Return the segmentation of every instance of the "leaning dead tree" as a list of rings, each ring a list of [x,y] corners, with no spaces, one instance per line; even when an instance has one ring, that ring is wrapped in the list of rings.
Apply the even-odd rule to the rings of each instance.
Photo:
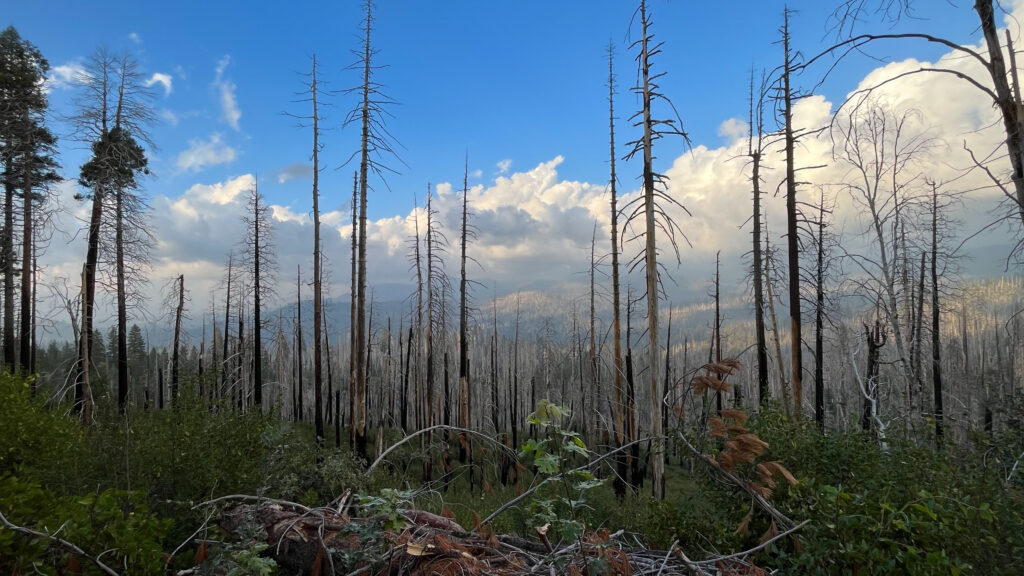
[[[681,128],[681,122],[667,97],[659,91],[658,79],[666,73],[651,74],[651,60],[660,53],[663,43],[655,42],[651,28],[652,22],[645,0],[641,0],[638,10],[641,32],[640,39],[632,43],[632,48],[640,50],[637,58],[639,70],[637,86],[632,89],[641,98],[642,108],[630,118],[636,127],[641,127],[643,136],[627,144],[631,149],[626,159],[639,155],[643,158],[642,193],[627,220],[627,224],[642,217],[645,246],[634,262],[635,267],[642,258],[645,267],[648,331],[649,359],[648,370],[652,421],[651,432],[653,439],[651,453],[652,485],[654,498],[662,499],[664,495],[664,443],[661,417],[663,397],[662,382],[659,376],[660,347],[658,325],[658,304],[660,293],[656,233],[660,227],[679,259],[675,233],[682,233],[667,211],[667,204],[687,210],[667,193],[667,177],[653,170],[653,142],[669,135],[680,136],[688,142],[688,138]],[[671,108],[675,118],[655,119],[652,113],[652,103],[662,101]]]

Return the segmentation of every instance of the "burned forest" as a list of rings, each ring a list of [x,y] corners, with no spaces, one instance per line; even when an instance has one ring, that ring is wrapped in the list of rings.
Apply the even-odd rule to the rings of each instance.
[[[1016,50],[1024,41],[1024,5],[994,1],[846,0],[702,4],[647,0],[552,3],[401,3],[384,0],[294,6],[150,5],[119,0],[100,7],[12,4],[0,20],[0,284],[0,575],[519,575],[1018,574],[1024,551],[1024,114]]]

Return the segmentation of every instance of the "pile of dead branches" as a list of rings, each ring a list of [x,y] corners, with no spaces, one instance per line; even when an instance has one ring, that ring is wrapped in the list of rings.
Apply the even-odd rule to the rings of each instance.
[[[266,553],[283,569],[281,573],[329,576],[346,574],[372,576],[420,576],[556,574],[685,575],[759,575],[768,573],[748,561],[751,554],[800,528],[801,524],[766,541],[757,547],[737,554],[700,560],[692,559],[674,543],[668,550],[649,549],[634,535],[604,530],[588,534],[568,545],[552,545],[544,527],[537,529],[537,540],[496,534],[485,524],[468,531],[450,518],[415,509],[402,509],[400,527],[393,526],[386,515],[360,514],[343,503],[334,507],[310,508],[289,502],[268,500],[250,504],[231,504],[222,510],[218,523],[229,538],[238,534],[242,525],[254,523],[266,534]]]

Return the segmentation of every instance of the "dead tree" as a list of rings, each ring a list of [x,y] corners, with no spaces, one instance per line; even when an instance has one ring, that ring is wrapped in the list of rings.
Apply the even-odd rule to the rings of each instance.
[[[318,447],[324,446],[323,400],[322,396],[323,378],[322,325],[323,320],[322,301],[322,284],[319,197],[319,169],[318,156],[321,146],[319,140],[319,114],[317,104],[318,91],[317,82],[317,63],[315,53],[312,58],[311,83],[309,91],[312,107],[311,115],[313,138],[312,151],[313,173],[312,196],[314,227],[313,272],[314,360],[314,404],[315,440]]]
[[[765,329],[764,306],[764,277],[765,273],[762,241],[761,182],[760,172],[764,147],[763,134],[763,117],[764,89],[763,82],[755,105],[754,96],[753,74],[751,72],[749,114],[748,151],[752,169],[751,179],[753,200],[753,213],[752,218],[753,228],[752,237],[754,309],[755,317],[756,345],[758,380],[758,402],[761,407],[766,406],[770,398],[770,392],[768,376],[768,359]]]
[[[898,74],[854,94],[855,99],[861,97],[879,88],[907,77],[923,73],[948,75],[961,79],[980,91],[999,110],[1005,134],[1005,143],[1011,167],[1011,189],[991,171],[986,171],[996,186],[1004,193],[1020,220],[1024,223],[1024,127],[1020,96],[1010,84],[1011,77],[1016,79],[1015,53],[1008,36],[1008,52],[1011,65],[1008,69],[996,26],[994,0],[975,0],[973,8],[978,17],[981,30],[984,37],[987,56],[971,47],[926,33],[853,34],[856,23],[866,14],[871,12],[880,13],[893,22],[908,14],[910,5],[908,0],[843,0],[833,13],[834,28],[840,36],[849,36],[805,63],[807,67],[825,56],[844,56],[865,51],[868,44],[884,40],[917,40],[939,45],[949,49],[961,57],[978,63],[989,75],[990,85],[954,69],[925,66]],[[869,6],[877,2],[880,11]]]
[[[381,179],[389,169],[383,161],[383,156],[396,156],[385,124],[386,106],[392,102],[383,92],[382,85],[373,79],[373,71],[379,67],[372,63],[377,51],[372,48],[371,37],[373,22],[371,0],[366,0],[364,5],[365,19],[361,54],[358,62],[351,67],[362,71],[362,81],[359,86],[349,89],[348,93],[360,94],[360,104],[347,115],[345,125],[358,123],[361,130],[359,155],[358,250],[355,337],[355,363],[356,413],[352,415],[357,453],[364,458],[368,457],[366,446],[366,412],[360,406],[365,405],[367,378],[367,367],[364,363],[367,345],[366,334],[366,294],[367,282],[366,233],[368,178],[371,172]]]
[[[878,417],[879,385],[880,352],[887,342],[888,336],[888,330],[877,318],[872,325],[864,324],[863,326],[868,347],[866,389],[864,394],[862,424],[862,430],[878,433],[875,422]]]
[[[623,377],[624,372],[622,350],[620,291],[619,270],[619,249],[617,193],[616,156],[614,122],[615,124],[614,101],[616,85],[613,65],[614,47],[609,42],[608,51],[609,73],[608,80],[609,100],[609,157],[610,173],[609,182],[610,204],[613,329],[613,360],[614,424],[616,448],[624,446],[625,440],[624,420]],[[614,481],[615,495],[621,500],[625,495],[625,481],[627,470],[627,463],[625,453],[620,451],[616,457],[617,471]]]
[[[184,280],[183,275],[179,275],[175,282],[177,288],[176,292],[177,302],[175,313],[172,355],[171,366],[171,398],[172,408],[179,409],[180,407],[179,398],[179,368],[181,327],[184,310],[185,298]]]
[[[931,142],[923,133],[914,131],[917,114],[914,110],[899,113],[874,100],[865,100],[836,122],[834,156],[851,169],[852,179],[843,185],[854,201],[865,209],[866,231],[878,249],[874,257],[846,252],[848,257],[871,281],[870,292],[884,295],[881,302],[894,342],[904,384],[909,387],[914,380],[911,358],[907,352],[900,315],[899,280],[897,268],[899,257],[898,248],[888,241],[887,234],[892,228],[897,212],[915,200],[913,186],[919,175],[913,168],[918,156],[926,151]]]
[[[791,76],[794,69],[788,24],[790,12],[787,8],[784,12],[784,22],[781,30],[784,59],[781,81],[781,94],[784,122],[784,142],[786,161],[786,196],[790,323],[791,337],[791,375],[793,386],[793,399],[794,415],[798,421],[801,417],[802,401],[802,331],[800,285],[799,252],[796,169],[794,156],[797,138],[792,123],[794,94],[791,85]]]
[[[632,46],[639,49],[638,62],[639,67],[638,84],[633,90],[642,100],[641,110],[632,116],[635,126],[643,127],[642,137],[628,144],[631,150],[626,159],[641,153],[643,160],[643,195],[627,221],[643,217],[645,248],[640,254],[645,264],[649,357],[650,406],[653,422],[651,433],[653,438],[651,459],[652,465],[653,496],[657,499],[664,498],[664,446],[662,424],[659,415],[663,398],[662,382],[659,376],[660,347],[658,325],[658,303],[660,295],[656,229],[660,227],[679,257],[674,235],[679,228],[666,211],[666,207],[655,205],[667,203],[686,210],[666,193],[667,177],[653,170],[653,141],[668,135],[677,135],[688,141],[679,119],[655,119],[652,114],[652,103],[658,99],[672,105],[661,91],[657,82],[664,73],[652,75],[650,70],[652,58],[661,52],[662,43],[654,43],[650,17],[645,0],[641,0],[638,10],[642,36]]]
[[[468,430],[472,429],[471,400],[468,330],[468,284],[466,268],[467,264],[467,239],[474,235],[474,229],[469,225],[468,196],[468,157],[464,169],[461,237],[460,242],[461,253],[459,323],[459,378],[460,386],[459,427]],[[471,493],[474,488],[474,477],[472,465],[472,450],[471,437],[463,432],[459,432],[459,462],[464,463],[469,459],[470,463],[469,480]]]
[[[253,300],[253,385],[254,403],[261,414],[263,410],[263,377],[262,373],[263,351],[263,340],[262,333],[263,325],[262,310],[264,302],[273,296],[274,292],[276,269],[276,259],[273,241],[273,227],[270,209],[259,189],[257,180],[247,199],[247,208],[243,220],[246,230],[246,236],[241,251],[250,276]]]

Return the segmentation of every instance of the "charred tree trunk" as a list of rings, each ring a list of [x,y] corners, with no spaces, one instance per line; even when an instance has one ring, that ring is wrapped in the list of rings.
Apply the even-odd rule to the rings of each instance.
[[[181,327],[181,323],[184,307],[184,284],[183,275],[179,275],[177,279],[178,287],[178,301],[175,316],[175,325],[173,339],[171,375],[171,398],[172,408],[179,409],[179,354]]]
[[[793,406],[795,419],[800,420],[802,409],[802,335],[799,258],[798,220],[797,207],[797,187],[794,156],[796,140],[792,124],[793,108],[791,84],[790,83],[792,67],[788,21],[788,9],[784,12],[783,38],[784,60],[783,74],[784,124],[784,135],[786,162],[786,194],[789,294],[789,305],[791,336],[791,375],[793,386]]]
[[[310,91],[312,104],[313,142],[312,152],[313,172],[312,198],[314,227],[313,274],[313,306],[314,328],[313,332],[314,348],[314,412],[315,442],[318,447],[322,447],[324,443],[323,399],[322,395],[323,377],[322,325],[323,324],[321,270],[322,263],[321,254],[318,176],[319,172],[318,156],[319,148],[319,134],[317,100],[317,78],[316,55],[312,58],[311,85]]]

